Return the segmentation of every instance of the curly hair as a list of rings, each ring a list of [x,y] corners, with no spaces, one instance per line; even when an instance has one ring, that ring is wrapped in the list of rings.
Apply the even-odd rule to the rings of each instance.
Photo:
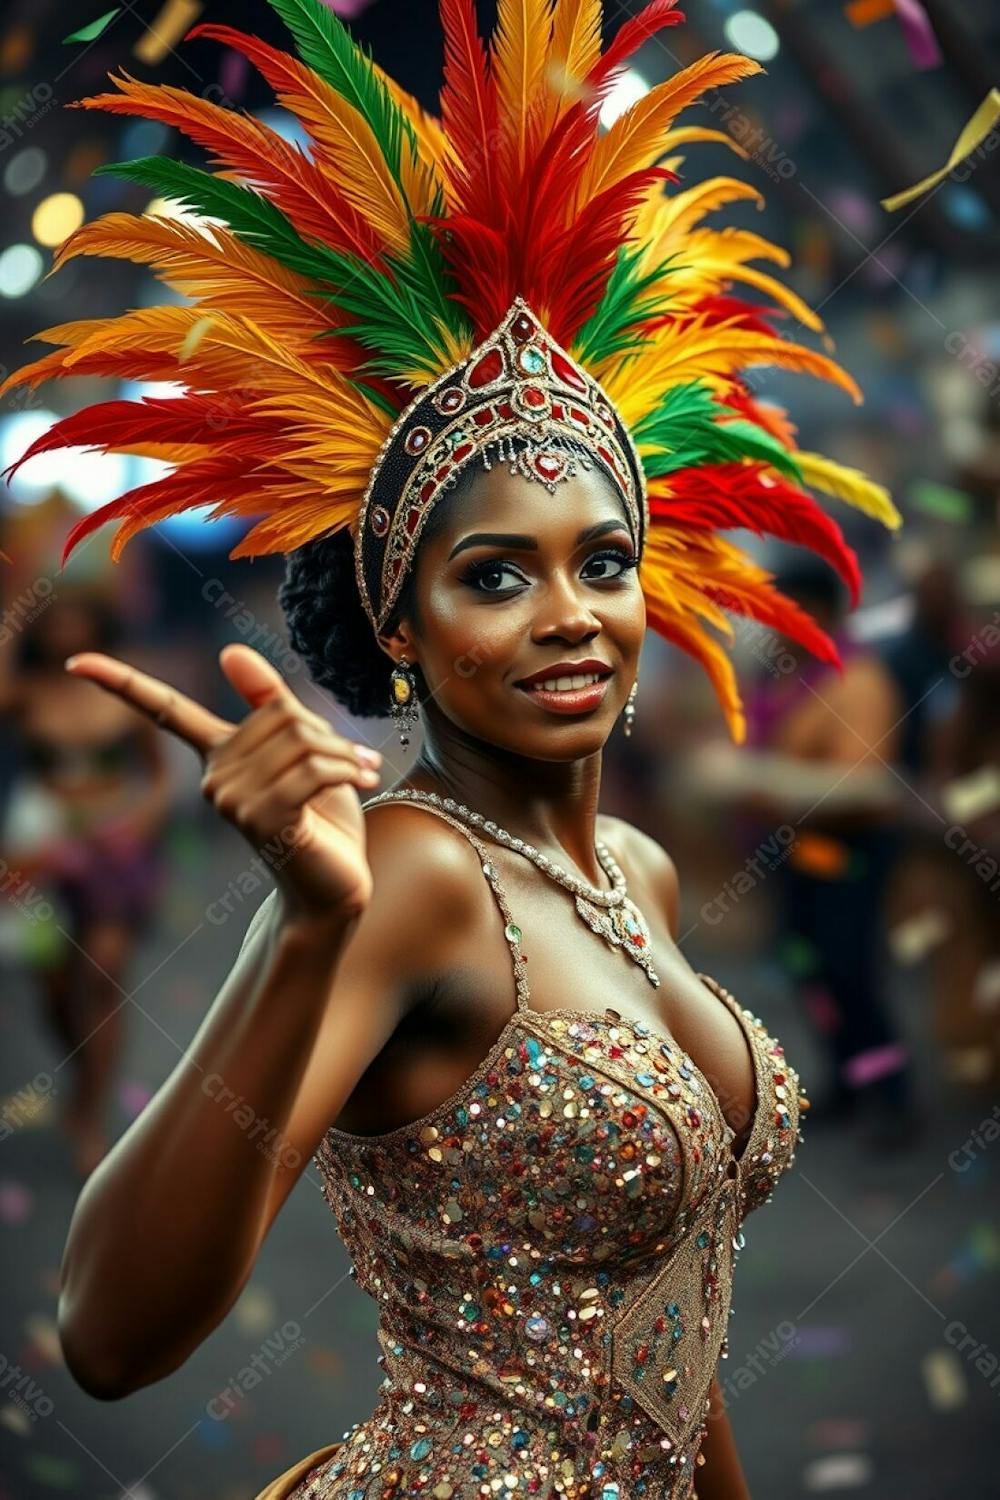
[[[278,594],[292,648],[305,664],[312,680],[328,692],[353,715],[365,718],[388,717],[390,710],[390,678],[394,663],[381,648],[357,591],[352,536],[345,528],[306,544],[287,555],[285,577]],[[490,445],[486,445],[461,471],[454,487],[434,505],[422,529],[420,543],[428,542],[444,528],[455,505],[490,461]],[[385,633],[390,633],[400,619],[408,618],[418,630],[420,625],[414,582],[416,567],[410,567]],[[588,448],[574,443],[565,445],[603,474],[605,470]],[[418,666],[414,666],[419,700],[423,699],[426,688]],[[607,475],[610,486],[618,493],[616,482]]]

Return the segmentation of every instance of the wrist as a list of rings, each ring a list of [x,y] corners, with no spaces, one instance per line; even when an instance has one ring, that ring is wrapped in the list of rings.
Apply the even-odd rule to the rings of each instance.
[[[281,945],[291,951],[326,949],[339,950],[361,916],[361,909],[350,910],[338,907],[323,909],[305,909],[290,900],[279,886],[276,896],[274,918],[274,932]]]

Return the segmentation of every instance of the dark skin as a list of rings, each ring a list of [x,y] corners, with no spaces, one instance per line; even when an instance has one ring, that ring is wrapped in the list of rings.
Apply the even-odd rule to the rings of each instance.
[[[113,659],[89,654],[75,666],[185,738],[205,760],[204,794],[259,850],[278,829],[293,830],[294,854],[275,868],[276,894],[258,914],[236,963],[183,1062],[91,1178],[76,1210],[64,1258],[60,1329],[69,1369],[92,1393],[112,1400],[175,1370],[223,1318],[245,1283],[270,1225],[331,1123],[364,1135],[394,1129],[436,1108],[467,1079],[512,1013],[510,953],[475,852],[459,831],[417,807],[393,804],[362,813],[360,801],[379,781],[361,765],[360,750],[302,706],[266,661],[241,644],[223,651],[222,668],[252,709],[237,727]],[[639,968],[583,930],[567,892],[499,844],[492,850],[523,936],[533,1008],[617,1009],[677,1040],[709,1078],[742,1151],[753,1119],[754,1073],[745,1035],[730,1011],[701,984],[676,945],[678,894],[674,863],[654,841],[622,821],[597,814],[602,753],[634,682],[646,615],[622,502],[598,472],[580,473],[553,494],[497,467],[478,478],[441,531],[417,548],[412,613],[381,639],[390,657],[419,665],[431,692],[423,707],[424,749],[406,784],[463,801],[596,885],[608,884],[594,856],[595,836],[610,846],[649,925],[661,987],[655,991]],[[604,662],[611,674],[600,706],[568,716],[542,709],[517,683],[540,669],[590,658]],[[715,1387],[698,1500],[750,1500],[728,1422]],[[264,1156],[200,1088],[198,1075],[217,1072],[293,1147],[280,1164]],[[461,544],[482,534],[509,539]]]

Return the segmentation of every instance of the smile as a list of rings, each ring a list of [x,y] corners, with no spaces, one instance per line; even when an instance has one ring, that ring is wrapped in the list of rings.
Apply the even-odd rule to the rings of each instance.
[[[577,714],[595,710],[604,699],[612,674],[610,669],[590,670],[572,673],[555,671],[551,676],[539,677],[516,684],[519,690],[526,694],[536,706],[546,711],[561,714]]]

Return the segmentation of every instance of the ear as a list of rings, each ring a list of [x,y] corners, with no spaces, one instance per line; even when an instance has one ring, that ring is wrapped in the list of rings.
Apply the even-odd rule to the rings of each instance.
[[[378,642],[383,651],[397,664],[404,654],[411,666],[417,663],[415,644],[410,630],[405,622],[400,622],[391,631],[378,635]]]

